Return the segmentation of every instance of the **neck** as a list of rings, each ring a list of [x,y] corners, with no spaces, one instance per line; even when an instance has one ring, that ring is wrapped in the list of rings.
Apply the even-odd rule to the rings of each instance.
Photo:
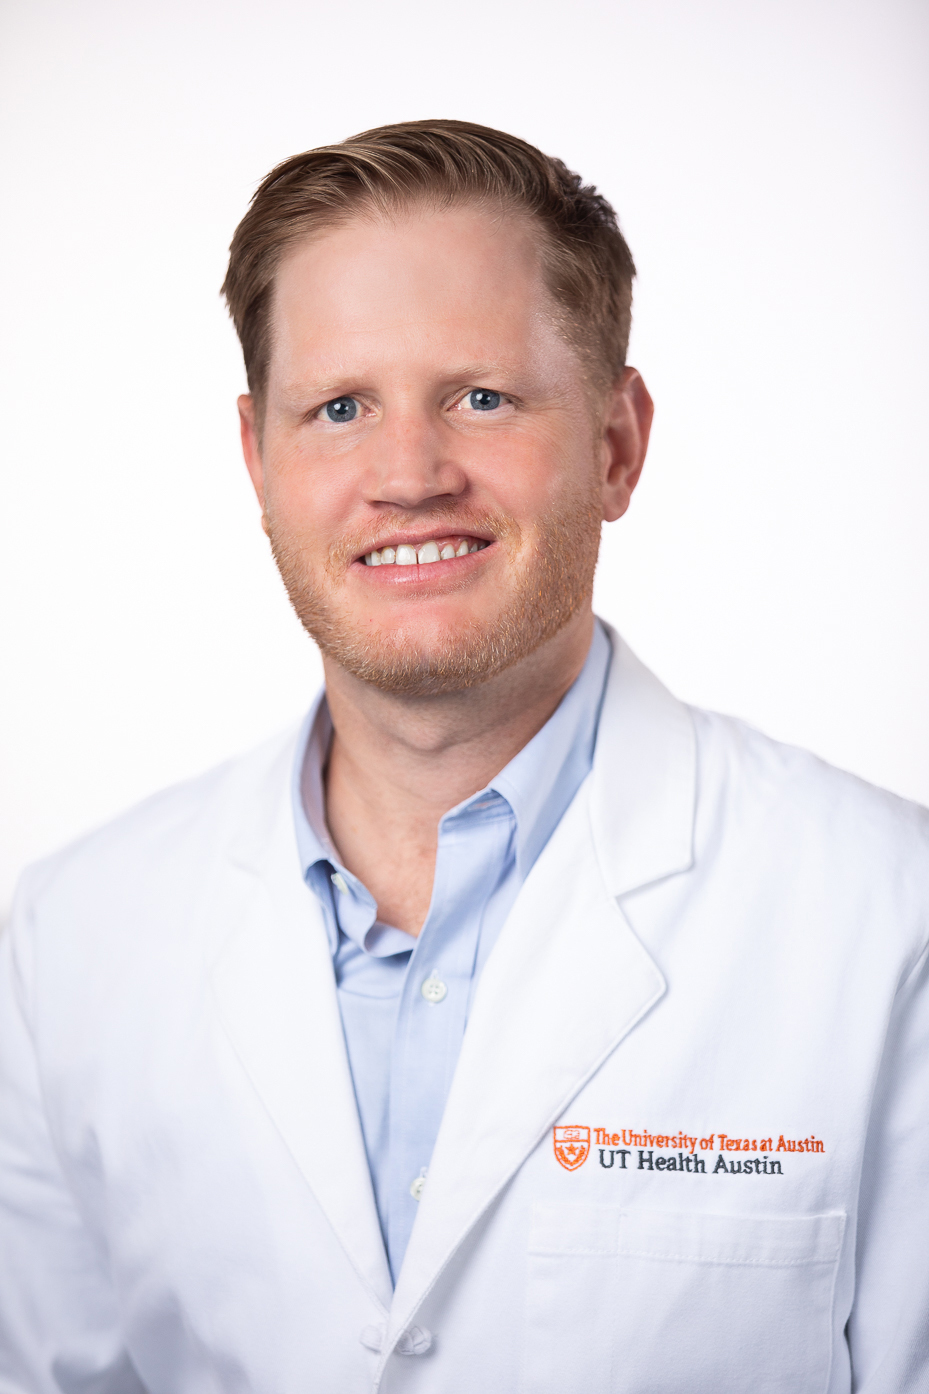
[[[334,843],[344,864],[366,885],[378,903],[378,918],[416,935],[422,926],[431,896],[439,821],[446,812],[484,787],[546,723],[583,667],[592,638],[593,615],[588,608],[533,654],[482,685],[457,692],[416,698],[381,692],[326,659],[327,698],[334,729],[326,781],[327,822]]]

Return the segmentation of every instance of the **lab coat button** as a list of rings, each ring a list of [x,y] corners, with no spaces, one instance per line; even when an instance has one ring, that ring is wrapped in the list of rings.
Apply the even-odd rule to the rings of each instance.
[[[434,1340],[428,1329],[414,1326],[407,1331],[401,1334],[396,1343],[396,1353],[400,1355],[422,1355],[429,1351]]]
[[[448,990],[446,984],[439,979],[438,970],[433,970],[432,974],[423,983],[421,987],[421,994],[426,1001],[434,1005],[439,1003],[446,997]]]
[[[362,1345],[376,1353],[380,1352],[382,1348],[385,1332],[385,1328],[372,1325],[364,1327],[359,1338]]]

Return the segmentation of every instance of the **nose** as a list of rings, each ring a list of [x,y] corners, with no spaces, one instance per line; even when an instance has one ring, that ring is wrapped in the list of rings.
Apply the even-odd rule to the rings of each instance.
[[[367,483],[368,501],[373,504],[386,504],[405,509],[417,509],[441,499],[459,497],[467,488],[467,475],[462,463],[455,456],[455,443],[428,410],[408,407],[394,412],[388,411],[372,440]]]

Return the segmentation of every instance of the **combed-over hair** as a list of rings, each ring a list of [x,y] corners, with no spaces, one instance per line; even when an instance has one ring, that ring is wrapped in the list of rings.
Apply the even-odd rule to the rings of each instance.
[[[270,354],[269,321],[274,277],[282,256],[297,241],[332,228],[364,210],[391,214],[421,202],[441,208],[469,204],[522,212],[537,221],[544,233],[543,264],[549,291],[564,313],[563,330],[581,354],[593,378],[604,386],[619,376],[625,365],[630,326],[634,263],[608,200],[560,162],[517,137],[472,123],[450,120],[426,120],[383,126],[288,159],[272,170],[259,186],[233,237],[223,292],[242,346],[249,388],[262,415]]]

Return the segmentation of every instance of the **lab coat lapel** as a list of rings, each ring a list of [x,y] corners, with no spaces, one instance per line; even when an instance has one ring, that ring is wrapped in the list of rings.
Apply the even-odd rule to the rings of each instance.
[[[221,899],[234,926],[217,963],[212,980],[222,1022],[251,1081],[363,1283],[385,1312],[390,1303],[391,1285],[347,1059],[335,987],[331,953],[320,908],[300,876],[288,791],[290,757],[278,763],[263,789],[256,791],[249,839],[233,847],[221,871]]]
[[[643,667],[613,632],[614,650],[593,770],[524,885],[482,974],[425,1188],[396,1289],[386,1350],[412,1319],[420,1303],[469,1230],[603,1062],[663,995],[665,980],[622,913],[616,897],[691,866],[695,788],[695,737],[689,713]]]
[[[527,880],[481,977],[415,1224],[396,1288],[390,1333],[402,1331],[442,1267],[482,1213],[608,1055],[665,990],[662,976],[629,928],[604,885],[591,842],[586,784]]]

